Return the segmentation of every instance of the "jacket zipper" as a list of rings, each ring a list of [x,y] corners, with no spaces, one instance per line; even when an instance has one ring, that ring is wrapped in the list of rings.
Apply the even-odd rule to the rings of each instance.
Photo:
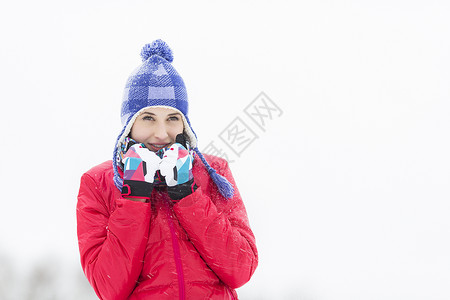
[[[232,299],[235,300],[236,299],[231,291],[231,289],[227,286],[229,285],[225,285],[228,292]]]
[[[177,238],[175,232],[174,224],[173,221],[169,206],[168,199],[163,199],[166,211],[169,226],[171,234],[173,250],[174,254],[174,258],[176,266],[178,280],[179,292],[179,299],[181,300],[185,300],[185,291],[184,276],[182,267],[180,250]]]

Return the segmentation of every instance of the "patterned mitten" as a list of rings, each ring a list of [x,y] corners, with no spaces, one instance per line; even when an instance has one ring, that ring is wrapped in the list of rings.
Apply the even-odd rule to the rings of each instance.
[[[124,166],[124,181],[122,191],[122,196],[132,198],[144,198],[149,199],[153,188],[154,177],[156,172],[162,159],[156,155],[156,154],[148,149],[142,144],[135,144],[129,148],[129,149],[124,156],[123,160]]]
[[[165,177],[165,181],[168,187],[169,196],[174,200],[179,200],[194,192],[198,188],[194,181],[192,170],[193,157],[186,148],[186,142],[183,135],[179,134],[176,138],[176,143],[164,150],[164,154],[159,167],[161,175]]]

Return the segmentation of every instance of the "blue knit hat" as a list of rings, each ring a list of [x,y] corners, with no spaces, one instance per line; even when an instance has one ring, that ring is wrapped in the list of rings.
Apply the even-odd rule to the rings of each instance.
[[[118,167],[122,168],[119,154],[121,150],[121,146],[125,139],[129,134],[136,118],[148,107],[167,107],[176,110],[181,114],[184,125],[184,132],[188,139],[189,144],[202,161],[219,190],[222,195],[226,198],[231,198],[234,193],[233,185],[224,177],[218,174],[207,162],[197,147],[197,137],[191,126],[188,116],[188,99],[184,81],[171,64],[173,57],[172,51],[164,41],[158,39],[144,46],[141,53],[143,63],[132,72],[127,81],[124,91],[121,112],[121,117],[123,128],[117,139],[114,151],[113,163],[114,171],[114,182],[117,188],[122,190],[123,180],[118,172]]]

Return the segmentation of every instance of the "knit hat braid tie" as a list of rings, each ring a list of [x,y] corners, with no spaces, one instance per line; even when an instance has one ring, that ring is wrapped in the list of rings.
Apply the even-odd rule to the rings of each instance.
[[[207,169],[210,176],[218,188],[220,193],[226,198],[228,199],[234,196],[234,189],[232,184],[224,177],[216,172],[216,170],[212,168],[206,160],[198,149],[197,147],[193,149],[198,155]]]

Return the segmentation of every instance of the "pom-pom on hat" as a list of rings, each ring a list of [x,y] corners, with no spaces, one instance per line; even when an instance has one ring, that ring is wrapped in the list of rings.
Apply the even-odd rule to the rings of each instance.
[[[158,39],[144,46],[141,53],[143,63],[135,69],[129,77],[126,84],[123,95],[121,111],[121,119],[123,128],[117,139],[114,151],[113,163],[114,171],[114,182],[117,188],[122,190],[123,180],[118,172],[118,168],[121,168],[120,153],[121,146],[125,139],[129,134],[136,118],[148,107],[166,107],[171,108],[177,111],[181,114],[184,125],[184,132],[187,137],[190,146],[200,158],[206,167],[209,173],[222,195],[226,198],[232,198],[234,191],[233,186],[229,183],[227,179],[217,173],[207,162],[197,147],[197,137],[191,126],[188,116],[188,99],[185,85],[182,78],[171,64],[173,60],[173,55],[172,51],[164,41]]]

